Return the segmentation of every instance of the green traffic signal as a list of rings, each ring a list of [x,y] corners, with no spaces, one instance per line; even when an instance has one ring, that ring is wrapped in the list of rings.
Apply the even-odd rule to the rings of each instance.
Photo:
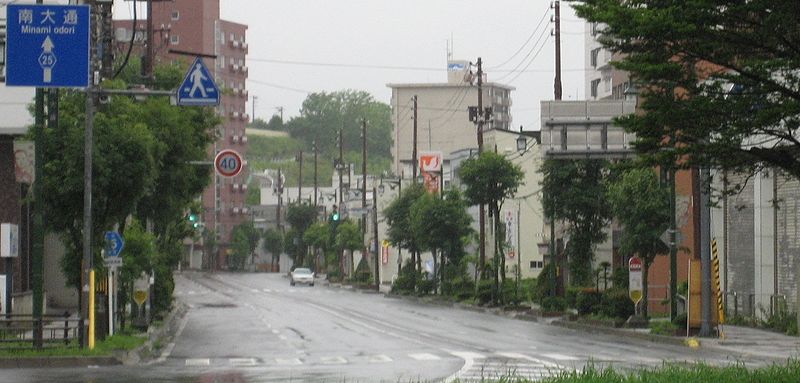
[[[339,218],[339,214],[338,212],[334,212],[333,214],[332,212],[332,220],[334,221],[338,221],[340,217]]]

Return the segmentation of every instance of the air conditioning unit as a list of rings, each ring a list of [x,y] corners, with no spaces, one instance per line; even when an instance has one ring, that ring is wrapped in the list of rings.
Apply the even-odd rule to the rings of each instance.
[[[249,48],[248,47],[248,44],[245,42],[242,43],[242,48],[245,49]]]
[[[248,214],[249,212],[249,208],[245,207],[242,208],[242,213],[244,214]]]
[[[235,135],[234,134],[231,138],[232,142],[234,143],[238,143],[239,141],[239,136]]]
[[[240,42],[237,40],[232,40],[232,45],[234,48],[238,48],[240,46]]]
[[[247,143],[248,141],[248,137],[246,135],[242,135],[244,136],[241,136],[241,142],[243,143]]]
[[[241,68],[242,72],[247,73],[248,71],[248,67],[246,66],[242,66]]]
[[[242,120],[249,121],[249,114],[243,114],[241,115],[242,119]]]
[[[234,112],[236,111],[232,112],[233,119],[234,118],[239,118],[240,115],[239,112]]]
[[[248,187],[248,185],[246,184],[242,184],[241,186],[243,191],[247,191]]]
[[[233,65],[232,68],[233,71],[238,71],[240,70],[240,66],[238,65]]]
[[[232,184],[232,186],[234,191],[238,191],[240,188],[240,184],[237,184],[236,183]]]
[[[234,214],[238,214],[240,210],[239,207],[233,207],[233,212]]]

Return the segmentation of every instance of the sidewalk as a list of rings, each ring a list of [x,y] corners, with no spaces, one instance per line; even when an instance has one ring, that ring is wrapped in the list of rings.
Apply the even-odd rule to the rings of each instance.
[[[800,357],[800,337],[790,336],[770,331],[742,326],[723,325],[722,330],[724,338],[701,339],[701,347],[706,347],[753,356],[759,356],[786,360],[792,358],[796,359]]]

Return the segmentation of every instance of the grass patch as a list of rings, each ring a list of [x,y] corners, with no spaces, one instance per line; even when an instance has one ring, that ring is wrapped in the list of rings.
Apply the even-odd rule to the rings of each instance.
[[[61,356],[112,356],[114,351],[122,350],[124,351],[131,350],[143,344],[147,338],[142,334],[117,334],[102,341],[96,342],[94,350],[83,349],[79,348],[76,341],[68,345],[61,344],[57,345],[52,345],[41,350],[25,349],[10,350],[0,349],[0,358],[15,357],[38,357]],[[30,347],[30,342],[25,342],[18,345],[20,347]],[[13,345],[6,344],[4,347],[8,347]]]
[[[556,377],[546,378],[540,381],[544,383],[671,383],[675,382],[688,383],[791,383],[797,382],[800,375],[800,361],[792,360],[786,364],[754,369],[749,369],[740,364],[721,368],[702,365],[685,366],[669,365],[658,368],[637,371],[629,374],[618,372],[611,368],[605,369],[598,369],[590,365],[582,371],[568,372]],[[494,379],[486,379],[485,382],[514,382],[525,383],[533,381],[511,375]]]
[[[673,336],[675,335],[675,331],[679,329],[679,327],[668,320],[651,320],[649,323],[650,333],[658,335]]]

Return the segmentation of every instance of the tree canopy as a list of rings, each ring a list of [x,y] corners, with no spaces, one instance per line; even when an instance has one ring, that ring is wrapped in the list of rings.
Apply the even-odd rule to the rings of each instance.
[[[611,217],[611,209],[606,197],[606,187],[605,180],[607,165],[605,161],[597,160],[545,160],[541,170],[543,174],[542,189],[543,195],[542,200],[545,216],[568,222],[567,230],[570,238],[566,245],[565,251],[573,284],[580,286],[588,285],[591,281],[591,275],[594,246],[607,238],[604,229]]]
[[[610,50],[621,54],[614,66],[630,72],[640,92],[640,107],[646,112],[620,118],[619,122],[627,130],[638,135],[634,146],[651,162],[670,166],[680,157],[682,166],[701,164],[740,171],[751,172],[765,166],[777,167],[796,177],[800,177],[800,141],[797,133],[800,123],[800,27],[796,20],[800,12],[800,2],[764,0],[697,0],[689,2],[676,0],[632,0],[575,0],[576,13],[589,21],[599,23],[602,44]]]
[[[647,277],[649,268],[657,255],[665,253],[669,250],[659,237],[669,228],[670,221],[669,216],[669,190],[659,182],[659,178],[654,170],[650,168],[635,168],[624,171],[618,179],[609,183],[607,194],[615,216],[623,226],[622,237],[620,243],[620,253],[627,256],[638,255],[644,263],[643,284],[643,301],[647,303],[648,291]],[[647,304],[643,308],[643,314],[647,317]]]

